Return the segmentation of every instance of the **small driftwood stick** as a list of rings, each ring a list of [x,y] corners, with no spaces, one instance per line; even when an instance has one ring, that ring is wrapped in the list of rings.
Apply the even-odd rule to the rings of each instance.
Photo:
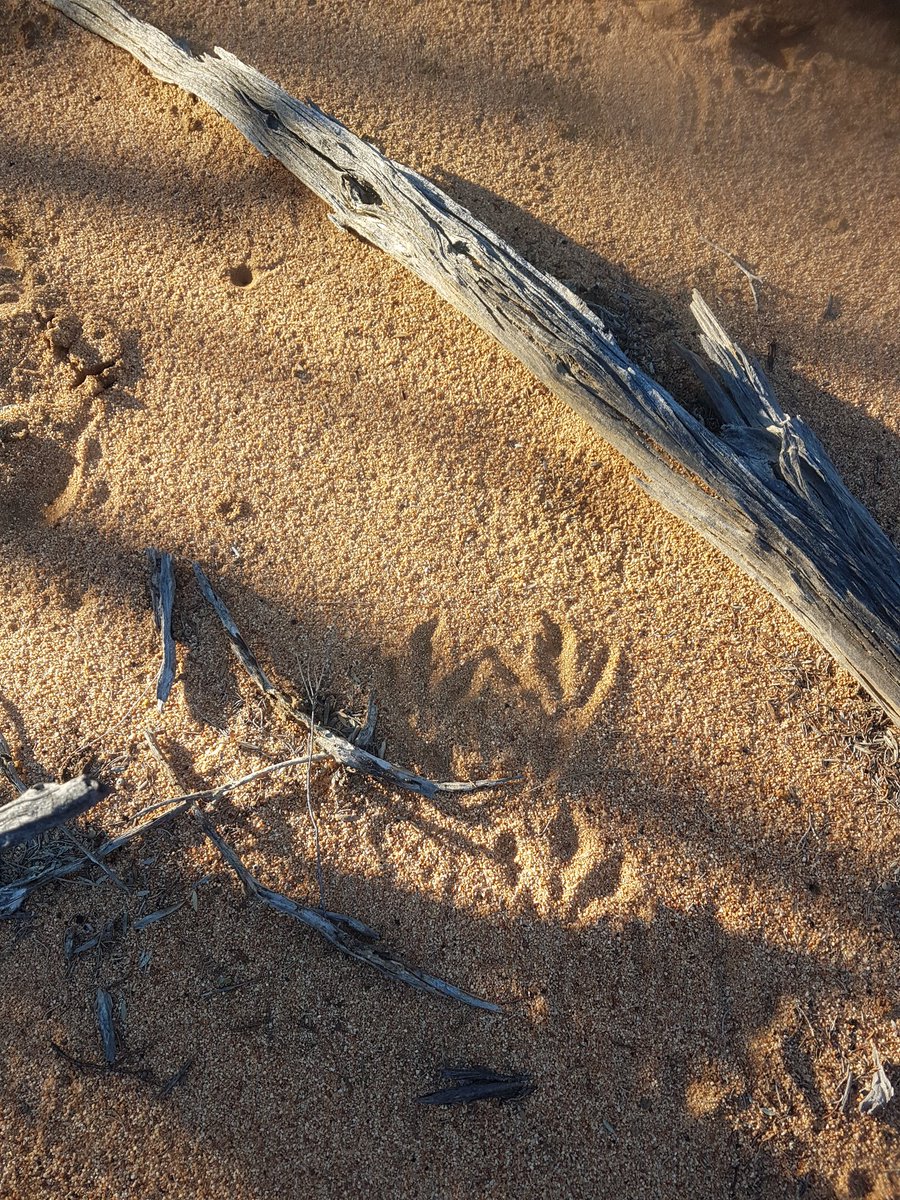
[[[814,435],[803,422],[781,411],[760,369],[731,342],[697,294],[692,305],[716,374],[703,369],[715,400],[729,419],[719,435],[708,428],[627,358],[599,318],[565,286],[528,263],[488,228],[426,179],[392,160],[311,103],[302,103],[223,49],[201,54],[132,16],[111,0],[46,0],[83,27],[130,52],[154,75],[203,99],[228,120],[264,155],[273,155],[328,205],[332,222],[389,253],[499,341],[639,469],[650,494],[764,586],[865,687],[896,723],[900,724],[900,556],[873,518],[849,493]]]
[[[175,644],[171,629],[171,621],[175,590],[172,554],[151,548],[146,553],[150,571],[150,587],[151,605],[156,628],[161,636],[163,647],[163,660],[157,680],[156,694],[158,707],[161,711],[168,697],[174,680],[176,659]]]
[[[388,951],[375,945],[379,935],[358,919],[317,908],[303,906],[286,896],[265,887],[247,870],[236,852],[221,836],[201,809],[194,804],[191,813],[203,833],[216,847],[240,880],[249,894],[267,906],[310,927],[342,953],[375,969],[386,976],[416,989],[455,1000],[472,1007],[495,1013],[503,1011],[498,1005],[472,995],[422,970],[408,966],[392,956]]]
[[[374,755],[348,739],[316,722],[297,697],[290,695],[275,685],[265,673],[244,639],[224,603],[213,588],[199,564],[194,563],[194,572],[202,594],[214,609],[226,633],[233,652],[256,685],[282,712],[310,732],[316,746],[340,766],[431,799],[439,793],[468,793],[495,788],[518,781],[511,778],[490,780],[438,782],[424,778]]]
[[[43,832],[63,824],[95,805],[108,794],[108,788],[86,774],[59,784],[50,783],[40,784],[22,793],[15,799],[0,807],[0,850],[31,839]]]

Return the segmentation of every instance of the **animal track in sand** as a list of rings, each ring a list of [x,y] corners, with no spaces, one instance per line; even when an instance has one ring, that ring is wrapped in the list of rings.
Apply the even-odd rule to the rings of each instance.
[[[608,835],[584,813],[578,812],[568,801],[561,801],[554,815],[537,837],[526,839],[519,848],[517,859],[521,872],[518,889],[519,897],[526,898],[542,917],[552,916],[568,925],[585,927],[598,921],[620,888],[623,878],[624,856],[621,850],[608,846]]]
[[[770,14],[752,12],[741,17],[736,24],[734,32],[734,46],[763,60],[780,71],[792,71],[799,62],[815,51],[815,29],[813,24],[784,21]]]
[[[536,696],[546,719],[558,725],[560,736],[568,741],[573,735],[586,730],[614,683],[620,656],[619,649],[605,646],[587,648],[570,625],[558,623],[546,613],[542,612],[530,637],[527,653],[519,668],[518,677],[521,684]]]
[[[521,773],[539,789],[559,796],[554,817],[538,833],[532,799],[520,804],[517,791],[468,802],[392,799],[389,808],[373,812],[363,834],[376,860],[387,866],[385,851],[392,826],[416,830],[409,843],[419,865],[428,862],[431,883],[448,896],[455,895],[464,864],[478,864],[488,896],[501,892],[513,906],[550,913],[569,921],[594,921],[597,903],[616,891],[622,861],[606,847],[590,820],[569,814],[568,786],[575,786],[584,764],[593,762],[590,731],[620,678],[620,650],[579,635],[571,623],[539,611],[519,646],[477,648],[463,654],[444,622],[435,617],[417,625],[406,651],[391,661],[387,688],[390,695],[408,697],[407,719],[417,735],[424,770],[433,775],[468,777]],[[493,813],[498,803],[505,805],[506,818],[498,830]]]
[[[614,686],[621,661],[620,648],[580,637],[572,626],[541,611],[521,646],[506,652],[489,646],[461,655],[443,623],[436,618],[421,623],[410,638],[409,653],[395,663],[395,675],[409,674],[410,691],[419,698],[410,719],[420,738],[434,746],[446,741],[448,723],[455,743],[467,760],[477,754],[485,770],[498,763],[501,771],[534,769],[545,774],[563,772],[579,738],[588,730]],[[471,761],[460,761],[455,769],[469,769]],[[454,765],[445,758],[439,769],[448,770]]]
[[[80,318],[64,306],[43,309],[39,315],[39,322],[56,361],[71,372],[71,390],[87,390],[77,412],[69,421],[69,436],[74,442],[72,449],[72,468],[56,497],[44,510],[45,520],[54,525],[70,512],[102,456],[100,436],[109,416],[110,406],[107,394],[117,384],[122,360],[122,349],[119,341],[101,320]]]
[[[16,288],[15,307],[6,312],[0,299],[0,404],[6,407],[1,433],[16,429],[27,442],[29,456],[41,462],[44,497],[43,518],[53,525],[66,515],[85,490],[86,484],[101,456],[101,437],[115,400],[121,402],[123,396],[113,391],[125,362],[122,343],[102,319],[80,318],[46,289],[40,275],[34,276],[8,229],[0,242],[0,287]]]

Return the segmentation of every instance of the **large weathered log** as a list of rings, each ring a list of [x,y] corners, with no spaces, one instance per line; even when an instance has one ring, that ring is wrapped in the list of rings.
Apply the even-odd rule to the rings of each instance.
[[[261,153],[276,157],[331,208],[330,220],[392,255],[499,341],[639,469],[646,490],[768,589],[900,725],[900,556],[867,511],[850,495],[813,433],[801,420],[784,414],[758,366],[733,344],[696,293],[692,306],[712,368],[700,367],[723,426],[719,435],[708,428],[625,356],[606,327],[570,290],[530,264],[432,183],[386,156],[309,102],[302,103],[224,50],[198,54],[108,0],[46,0],[77,23],[132,53],[157,77],[202,98],[237,127]]]

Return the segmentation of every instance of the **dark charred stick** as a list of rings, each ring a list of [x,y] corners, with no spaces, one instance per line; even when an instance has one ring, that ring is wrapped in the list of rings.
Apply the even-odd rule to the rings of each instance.
[[[520,1100],[534,1091],[534,1085],[529,1074],[502,1074],[483,1067],[461,1068],[445,1068],[439,1073],[446,1079],[452,1081],[452,1086],[419,1097],[419,1103],[435,1106],[453,1106],[485,1100],[493,1100],[503,1103]]]

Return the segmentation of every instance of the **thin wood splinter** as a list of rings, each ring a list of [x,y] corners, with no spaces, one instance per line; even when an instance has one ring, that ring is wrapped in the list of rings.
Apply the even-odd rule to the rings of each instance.
[[[241,881],[249,895],[283,915],[290,917],[311,928],[342,953],[375,969],[386,976],[415,989],[442,996],[488,1012],[501,1013],[500,1006],[470,994],[420,969],[408,966],[374,943],[379,939],[379,934],[357,919],[346,915],[304,906],[286,896],[265,887],[249,872],[234,849],[224,840],[200,808],[194,804],[190,812],[204,834],[217,848],[222,856]]]

